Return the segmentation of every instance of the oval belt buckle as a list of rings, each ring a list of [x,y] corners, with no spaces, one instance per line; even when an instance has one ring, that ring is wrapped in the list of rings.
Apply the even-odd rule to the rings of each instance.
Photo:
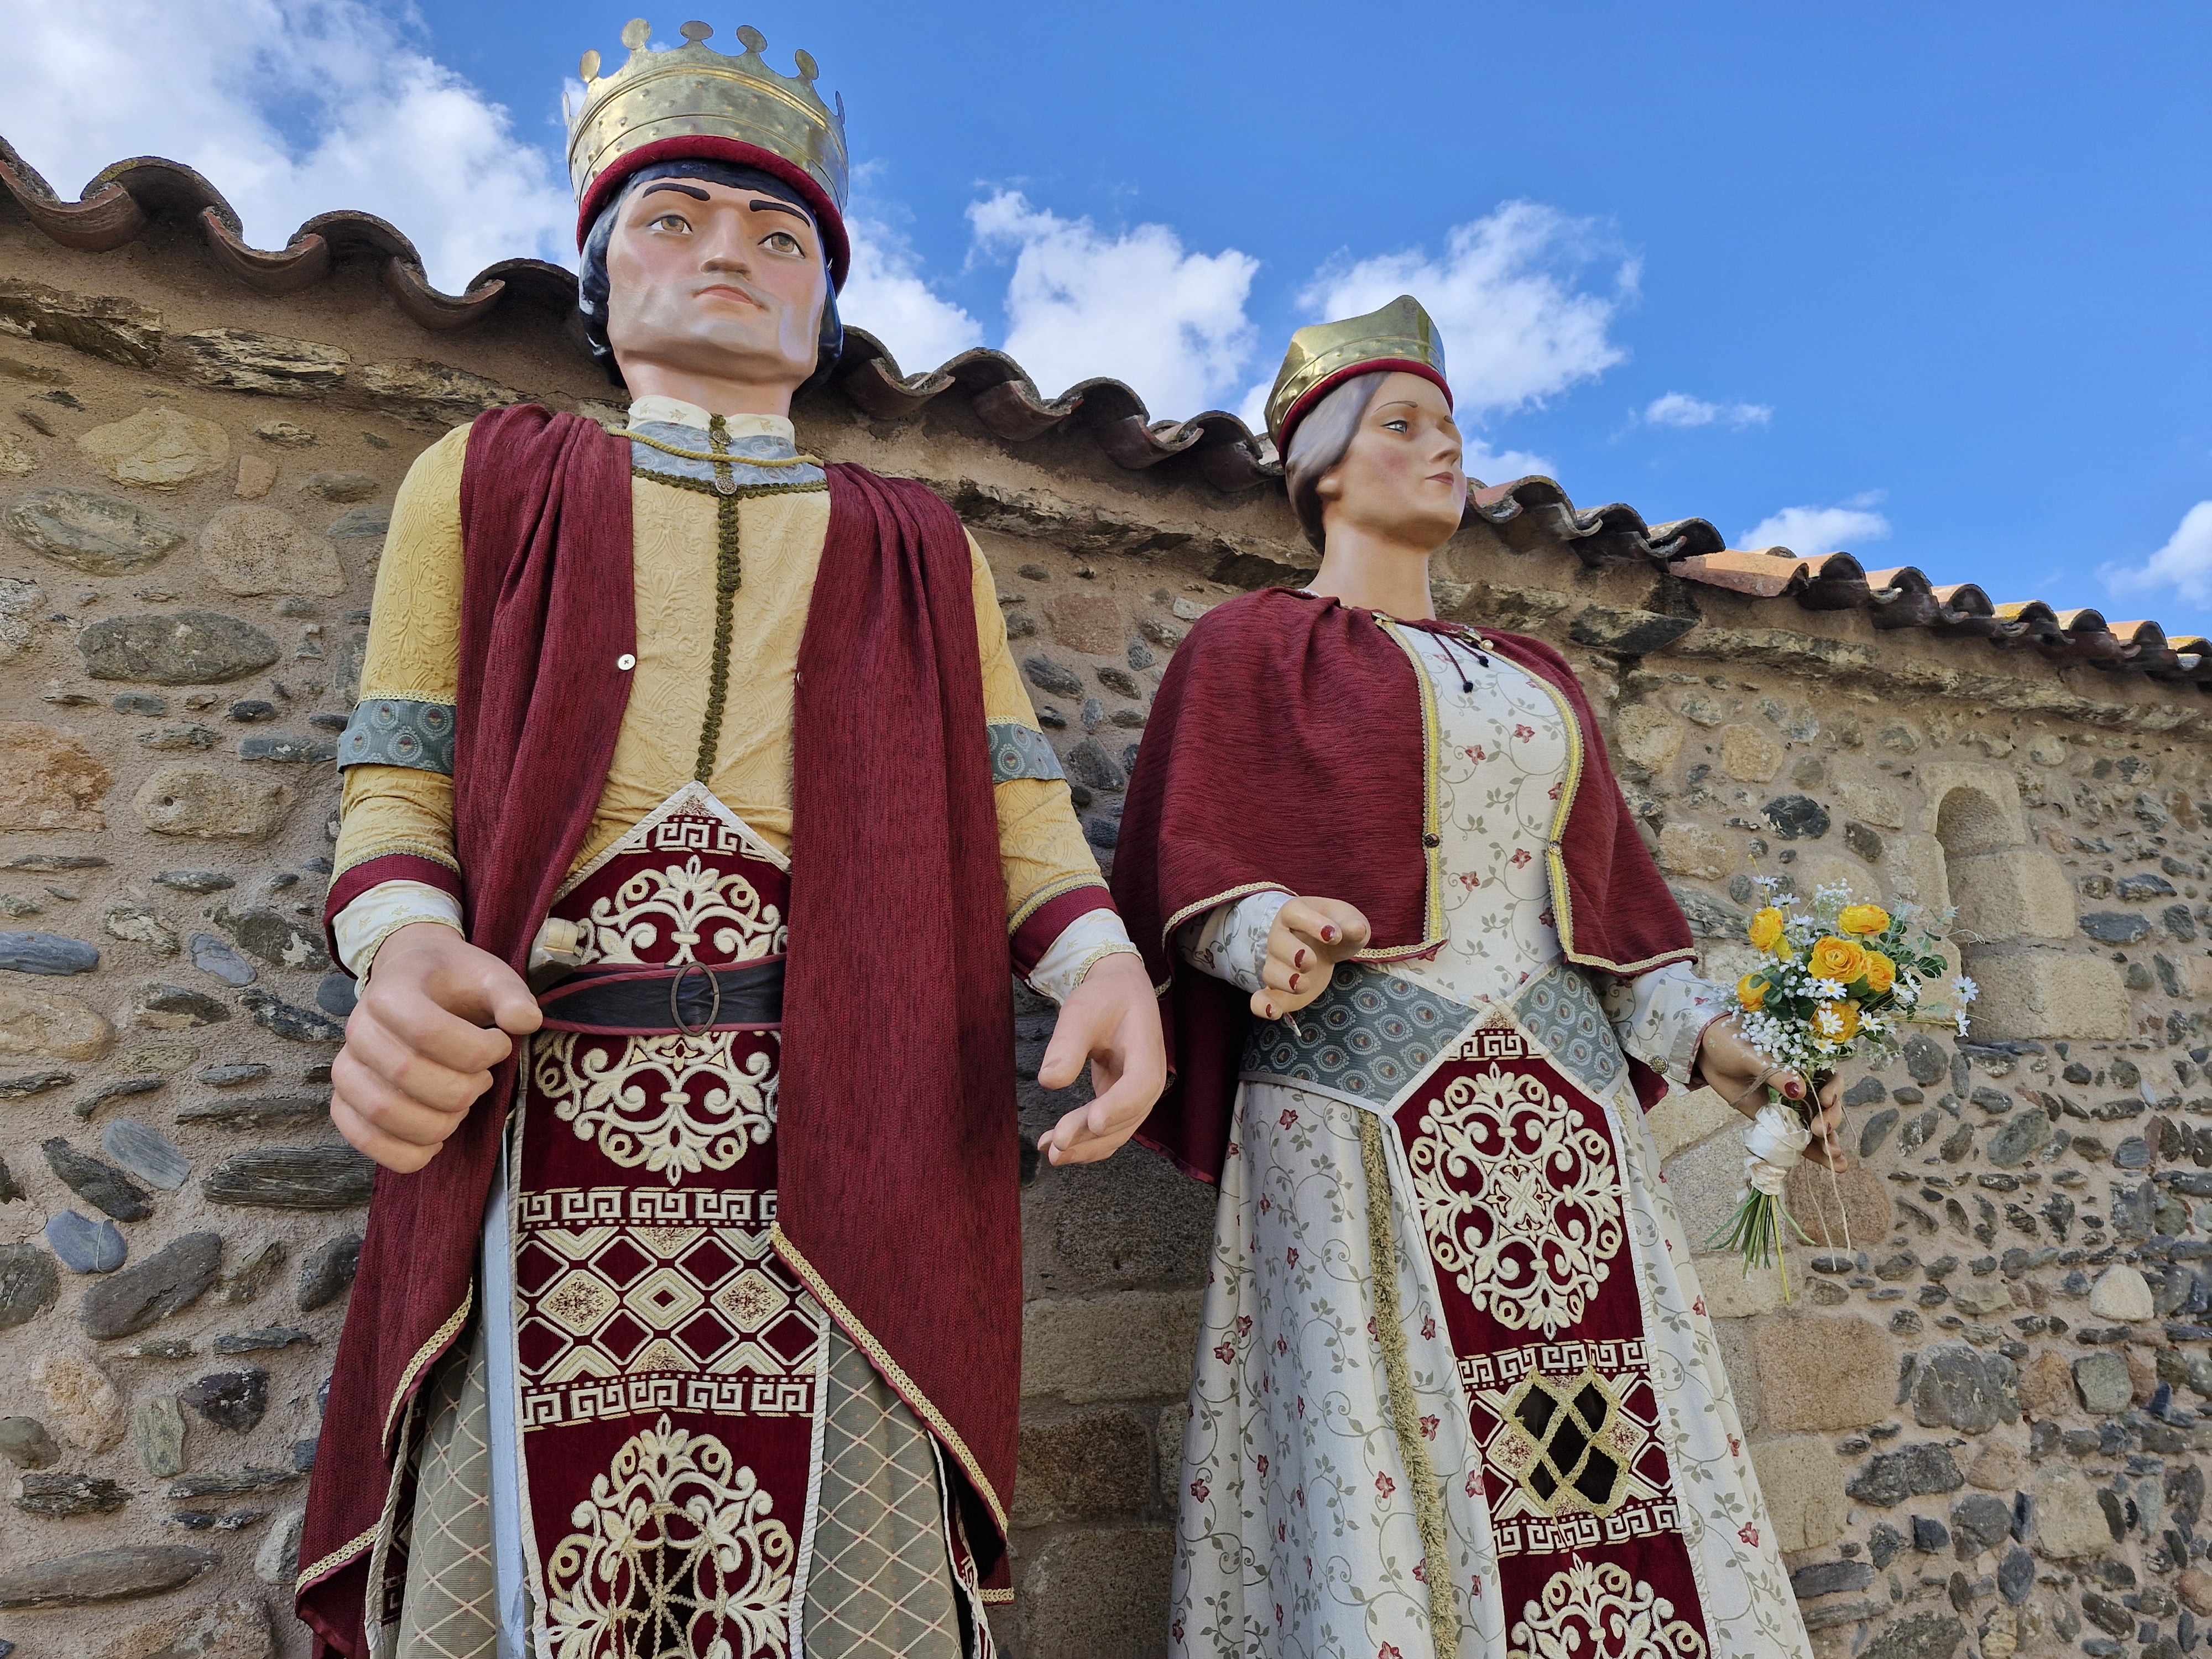
[[[718,973],[696,963],[687,963],[681,966],[678,974],[671,980],[670,1015],[675,1029],[688,1039],[696,1040],[708,1032],[719,1021],[722,1000],[722,988]],[[695,1028],[686,1024],[680,1011],[679,998],[681,988],[694,969],[704,973],[708,980],[712,998],[707,1019],[701,1026]]]

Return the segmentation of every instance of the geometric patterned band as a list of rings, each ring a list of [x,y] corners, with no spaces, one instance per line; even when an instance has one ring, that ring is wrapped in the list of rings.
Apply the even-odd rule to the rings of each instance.
[[[454,709],[452,704],[419,700],[383,698],[358,703],[337,745],[339,769],[366,763],[409,768],[452,776],[454,764],[455,727]]]
[[[365,764],[398,766],[452,776],[454,763],[455,714],[451,704],[414,699],[381,698],[358,703],[337,744],[339,769]],[[1018,779],[1059,781],[1066,777],[1055,754],[1041,731],[1017,721],[994,721],[986,728],[994,785]]]
[[[987,726],[994,786],[1018,779],[1061,781],[1066,776],[1053,749],[1040,730],[1017,721],[994,721]]]

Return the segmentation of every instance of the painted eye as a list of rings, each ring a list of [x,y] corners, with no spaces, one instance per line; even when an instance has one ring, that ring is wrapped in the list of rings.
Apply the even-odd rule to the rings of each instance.
[[[1409,422],[1401,417],[1383,422],[1385,428],[1403,434],[1409,430]]]
[[[763,246],[781,253],[798,253],[803,251],[796,238],[787,232],[779,231],[771,234],[763,240]]]
[[[678,213],[668,213],[659,216],[652,221],[648,228],[656,230],[671,230],[687,233],[691,228],[686,219]]]

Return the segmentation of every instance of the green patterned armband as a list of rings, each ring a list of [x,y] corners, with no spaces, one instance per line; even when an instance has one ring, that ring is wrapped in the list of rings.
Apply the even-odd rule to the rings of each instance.
[[[1018,779],[1062,781],[1066,777],[1056,755],[1041,731],[1018,721],[992,721],[987,727],[994,786]]]
[[[451,776],[454,769],[455,711],[451,704],[422,700],[396,698],[366,699],[358,704],[337,745],[339,768],[368,764],[403,767]]]

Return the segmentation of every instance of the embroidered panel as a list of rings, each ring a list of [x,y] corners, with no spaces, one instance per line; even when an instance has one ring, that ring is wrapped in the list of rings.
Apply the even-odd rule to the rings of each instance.
[[[700,962],[740,963],[783,954],[788,934],[782,907],[763,896],[758,871],[748,871],[743,854],[732,847],[720,849],[711,861],[696,854],[684,862],[639,870],[590,898],[581,921],[580,963],[584,966],[660,965]],[[678,835],[696,820],[672,820],[664,829]]]
[[[1465,1497],[1487,1509],[1512,1652],[1541,1659],[1572,1653],[1583,1659],[1703,1659],[1706,1635],[1654,1373],[1629,1231],[1624,1158],[1606,1107],[1504,1008],[1493,1008],[1391,1113],[1461,1389],[1471,1465],[1459,1477]],[[1554,1025],[1577,1023],[1564,997]]]
[[[518,1212],[517,1282],[520,1421],[532,1427],[666,1409],[774,1417],[811,1413],[822,1316],[769,1250],[766,1230],[774,1220],[774,1193],[605,1188],[526,1194]]]
[[[1243,1079],[1285,1083],[1379,1107],[1390,1103],[1472,1018],[1473,1010],[1392,973],[1353,963],[1339,963],[1329,988],[1304,1010],[1279,1020],[1254,1025],[1243,1062]]]
[[[1674,1603],[1617,1565],[1577,1561],[1547,1582],[1539,1598],[1526,1603],[1511,1630],[1508,1659],[1555,1659],[1556,1656],[1573,1655],[1577,1659],[1706,1659],[1709,1645],[1694,1624],[1675,1618]]]
[[[1474,1438],[1493,1477],[1492,1531],[1500,1555],[1567,1552],[1677,1531],[1679,1520],[1669,1487],[1646,1346],[1637,1339],[1549,1342],[1460,1358],[1457,1370],[1472,1410]]]
[[[417,699],[378,698],[357,704],[337,744],[337,765],[341,769],[365,763],[410,768],[451,777],[454,763],[455,732],[454,710],[452,704]]]
[[[1622,1187],[1608,1137],[1587,1110],[1547,1088],[1540,1073],[1464,1059],[1468,1048],[1484,1048],[1502,1059],[1527,1054],[1518,1033],[1492,1029],[1462,1044],[1455,1075],[1429,1096],[1405,1148],[1431,1255],[1462,1295],[1509,1330],[1540,1330],[1548,1338],[1579,1321],[1607,1279],[1624,1240]]]
[[[623,1442],[569,1520],[579,1529],[564,1535],[545,1564],[550,1624],[563,1659],[690,1659],[695,1655],[785,1656],[796,1548],[791,1528],[775,1514],[775,1498],[719,1437],[677,1427],[666,1415]]]
[[[570,1126],[578,1138],[595,1140],[610,1164],[662,1176],[672,1188],[689,1175],[731,1170],[750,1148],[766,1142],[775,1126],[777,1040],[773,1033],[714,1031],[693,1038],[675,1035],[611,1040],[565,1032],[547,1033],[532,1045],[532,1085],[559,1121]]]
[[[797,1550],[808,1506],[825,1315],[773,1251],[778,1173],[775,1129],[780,1030],[767,1025],[697,1034],[542,1032],[529,1044],[511,1212],[518,1407],[538,1650],[590,1659],[789,1659]],[[680,963],[725,969],[784,949],[788,877],[704,791],[667,802],[569,886],[553,914],[580,927],[587,967],[626,973]]]
[[[1041,731],[1018,721],[992,721],[986,726],[994,786],[1018,779],[1062,781],[1066,776],[1055,753]]]
[[[1573,1076],[1589,1093],[1602,1098],[1610,1096],[1626,1070],[1616,1035],[1595,989],[1578,967],[1559,962],[1528,982],[1510,1000],[1513,1013],[1552,1061]]]

